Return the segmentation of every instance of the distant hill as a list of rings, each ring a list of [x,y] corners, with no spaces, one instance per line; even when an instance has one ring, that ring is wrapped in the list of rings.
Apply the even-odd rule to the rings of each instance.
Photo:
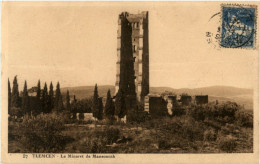
[[[199,94],[206,95],[216,96],[227,97],[241,95],[251,95],[253,94],[253,90],[251,89],[246,89],[233,87],[225,86],[213,86],[209,87],[205,87],[192,89],[187,88],[175,89],[168,87],[151,87],[150,93],[160,93],[165,91],[169,91],[175,93],[175,94],[179,94],[186,93],[190,95],[201,95]]]
[[[186,93],[190,95],[209,95],[209,102],[218,100],[220,102],[228,101],[232,101],[236,102],[241,105],[244,105],[245,109],[253,109],[253,90],[251,89],[247,89],[234,87],[226,86],[209,86],[211,87],[206,87],[191,89],[187,88],[175,89],[168,87],[151,87],[150,92],[150,93],[159,94],[165,91],[172,92],[178,95],[183,94],[181,93]]]
[[[77,99],[91,98],[89,97],[93,96],[94,92],[94,86],[80,86],[78,87],[69,87],[61,88],[61,92],[63,95],[66,94],[67,90],[69,90],[70,96],[71,96],[75,95]],[[111,91],[112,96],[113,95],[115,91],[115,87],[111,85],[104,85],[102,86],[98,86],[98,92],[100,97],[106,97],[107,92],[110,88]]]
[[[183,93],[186,93],[193,96],[196,95],[209,95],[209,101],[234,101],[241,105],[244,105],[246,109],[253,109],[253,90],[251,89],[247,89],[234,87],[226,86],[213,86],[209,87],[205,87],[192,89],[186,88],[176,89],[168,87],[150,87],[150,93],[155,94],[159,94],[166,91],[175,93],[175,94],[179,95]],[[77,87],[71,87],[61,88],[61,91],[63,95],[65,94],[68,89],[69,91],[71,96],[76,95],[77,100],[78,99],[89,98],[94,95],[93,94],[94,90],[94,86],[81,86]],[[98,86],[98,88],[99,96],[104,97],[106,97],[106,95],[109,88],[111,91],[112,96],[113,95],[115,91],[115,87],[111,85],[105,85],[103,86]]]

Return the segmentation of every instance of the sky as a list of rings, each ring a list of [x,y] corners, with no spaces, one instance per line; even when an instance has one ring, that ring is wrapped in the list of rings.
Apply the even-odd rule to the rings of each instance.
[[[149,11],[150,86],[155,87],[160,86],[176,88],[194,88],[219,85],[233,86],[243,88],[253,88],[256,83],[258,60],[258,50],[242,49],[215,48],[212,44],[208,44],[206,36],[207,31],[215,33],[220,23],[217,15],[212,21],[210,17],[221,10],[220,3],[198,2],[167,2],[163,3],[155,2],[104,2],[100,3],[94,2],[2,2],[2,60],[7,75],[12,83],[14,75],[18,75],[19,89],[23,88],[24,80],[27,80],[28,87],[36,86],[39,79],[43,83],[52,81],[55,85],[58,80],[62,87],[82,86],[103,85],[114,85],[116,77],[117,24],[118,16],[123,10],[132,13],[137,13],[143,11]]]

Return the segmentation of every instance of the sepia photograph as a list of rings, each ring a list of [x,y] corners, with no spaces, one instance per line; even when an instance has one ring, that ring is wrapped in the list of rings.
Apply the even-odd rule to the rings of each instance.
[[[258,2],[239,2],[241,3],[215,2],[66,2],[21,2],[12,2],[2,1],[1,28],[1,71],[2,93],[1,97],[2,149],[2,161],[7,162],[21,162],[26,163],[31,160],[41,163],[45,160],[56,160],[56,163],[73,161],[78,162],[92,162],[85,159],[90,158],[95,164],[95,159],[112,160],[116,163],[156,162],[163,163],[177,161],[183,163],[196,157],[196,163],[202,155],[213,155],[211,163],[221,161],[221,154],[224,161],[229,161],[237,155],[241,162],[259,160],[259,50]],[[177,160],[178,155],[191,155],[191,158]],[[158,161],[150,162],[154,155]],[[139,158],[130,158],[137,154]]]

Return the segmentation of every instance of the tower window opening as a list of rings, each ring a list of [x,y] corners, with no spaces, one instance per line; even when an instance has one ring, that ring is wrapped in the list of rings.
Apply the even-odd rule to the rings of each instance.
[[[133,51],[136,52],[136,45],[133,45]]]

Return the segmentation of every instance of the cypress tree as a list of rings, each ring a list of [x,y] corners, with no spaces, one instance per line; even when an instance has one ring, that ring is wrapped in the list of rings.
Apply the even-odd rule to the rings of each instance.
[[[54,107],[54,96],[53,85],[51,81],[49,90],[49,94],[48,98],[49,96],[48,108],[48,112],[51,112]]]
[[[98,96],[99,98],[98,93],[98,88],[96,83],[94,90],[93,103],[93,111],[92,109],[93,113],[93,117],[98,118],[99,110],[99,103]]]
[[[57,113],[58,107],[58,103],[60,96],[60,88],[59,81],[56,86],[55,94],[54,103],[54,107]]]
[[[115,110],[113,101],[111,97],[110,88],[107,93],[107,98],[105,106],[105,114],[107,118],[112,118],[110,117],[114,116],[114,114]]]
[[[40,80],[38,80],[37,89],[36,101],[37,105],[37,109],[33,109],[36,111],[34,111],[34,115],[37,115],[41,113],[42,111],[41,95],[41,87]]]
[[[17,76],[15,76],[13,82],[13,87],[11,95],[11,107],[13,107],[18,108],[19,106],[19,91],[18,87]]]
[[[37,89],[37,96],[36,94],[37,99],[39,99],[40,101],[41,95],[41,87],[40,80],[38,80]]]
[[[61,94],[58,102],[58,111],[62,112],[64,110],[63,99]]]
[[[70,116],[71,110],[70,97],[69,92],[67,89],[66,100],[66,104],[65,102],[66,109],[64,113],[65,117],[65,118],[69,120],[71,115]]]
[[[116,96],[115,105],[115,115],[119,116],[117,117],[119,118],[123,118],[126,114],[127,111],[126,110],[125,97],[123,92],[122,89],[119,89],[119,90]]]
[[[98,101],[98,114],[97,118],[100,120],[104,119],[103,118],[103,107],[102,98],[99,98]]]
[[[10,109],[11,111],[11,88],[9,78],[8,79],[8,114],[10,115],[11,114]]]
[[[71,109],[70,98],[69,91],[67,89],[66,100],[66,108],[69,112]]]
[[[22,98],[22,109],[24,113],[25,114],[26,114],[30,115],[31,113],[30,109],[29,98],[27,88],[27,81],[25,81],[24,86]]]
[[[44,113],[48,113],[48,91],[46,82],[45,81],[44,88],[42,94],[41,102],[42,106],[42,110]]]
[[[58,81],[56,88],[55,97],[54,107],[58,113],[62,111],[63,109],[63,104],[62,97],[60,89],[60,85]]]
[[[71,105],[71,110],[73,114],[73,119],[76,119],[77,107],[77,100],[75,94]]]

